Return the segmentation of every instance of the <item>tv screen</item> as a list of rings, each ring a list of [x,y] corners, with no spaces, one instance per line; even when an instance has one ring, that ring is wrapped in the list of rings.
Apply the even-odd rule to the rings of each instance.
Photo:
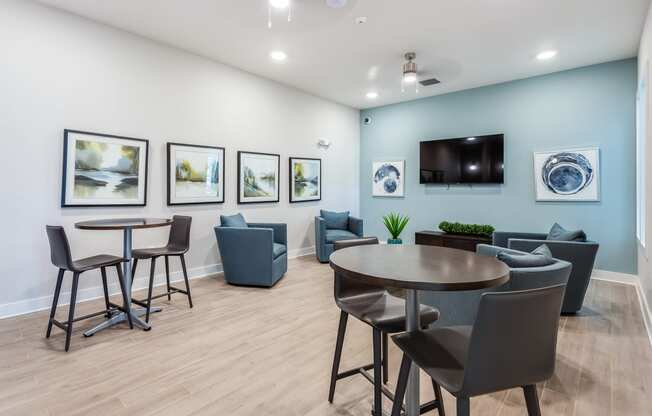
[[[503,134],[493,134],[495,135],[473,136],[450,139],[424,141],[420,142],[420,184],[478,184],[495,183],[502,184],[504,180]]]

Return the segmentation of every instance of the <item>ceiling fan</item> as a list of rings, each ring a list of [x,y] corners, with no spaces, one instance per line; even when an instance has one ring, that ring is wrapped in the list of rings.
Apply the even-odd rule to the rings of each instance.
[[[292,19],[292,0],[268,0],[268,28],[272,28],[272,9],[282,10],[287,8],[288,12],[287,19],[290,23]],[[344,7],[347,5],[348,0],[325,0],[325,2],[328,7],[336,9]]]

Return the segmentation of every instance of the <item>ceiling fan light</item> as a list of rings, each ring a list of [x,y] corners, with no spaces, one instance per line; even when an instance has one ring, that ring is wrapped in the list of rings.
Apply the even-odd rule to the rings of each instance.
[[[412,84],[416,82],[417,80],[417,74],[414,72],[406,72],[408,73],[404,73],[403,80],[406,84]]]
[[[290,0],[270,0],[269,2],[271,6],[277,9],[283,9],[289,6]]]

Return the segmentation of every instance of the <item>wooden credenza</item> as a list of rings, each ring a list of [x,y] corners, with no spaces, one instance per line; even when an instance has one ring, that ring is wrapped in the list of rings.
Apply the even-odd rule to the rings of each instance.
[[[415,243],[418,244],[436,246],[446,247],[475,252],[477,244],[491,244],[492,242],[491,238],[482,236],[450,234],[436,231],[421,231],[415,233]]]

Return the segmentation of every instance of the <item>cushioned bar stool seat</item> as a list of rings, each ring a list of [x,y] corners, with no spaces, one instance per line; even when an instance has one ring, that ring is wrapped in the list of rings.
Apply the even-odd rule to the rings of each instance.
[[[355,375],[361,374],[374,385],[374,408],[373,413],[378,416],[382,416],[382,394],[386,395],[392,401],[394,396],[384,385],[388,380],[388,334],[405,331],[405,301],[389,293],[385,288],[358,282],[354,279],[335,272],[334,291],[335,302],[341,311],[329,393],[329,402],[333,401],[336,384],[337,380]],[[372,327],[373,333],[373,363],[339,373],[339,368],[347,322],[349,314]],[[334,251],[350,247],[362,245],[378,244],[378,239],[373,237],[335,241],[334,246]],[[439,313],[437,309],[421,304],[420,309],[421,324],[424,328],[438,319]],[[420,407],[422,413],[437,408],[441,416],[444,416],[444,411],[441,390],[438,385],[432,384],[435,390],[436,400]],[[366,372],[373,368],[373,377]]]
[[[69,350],[71,338],[73,323],[90,318],[102,315],[109,317],[117,310],[125,312],[129,306],[127,301],[125,284],[121,266],[125,259],[117,256],[102,254],[76,260],[72,260],[70,246],[64,229],[60,226],[45,226],[50,246],[52,263],[59,269],[55,290],[46,333],[46,338],[50,337],[53,324],[66,332],[65,351]],[[105,305],[105,310],[80,317],[74,318],[79,279],[81,274],[96,269],[100,269],[103,286]],[[64,322],[56,320],[55,316],[65,271],[73,272],[73,277],[68,315],[68,320]],[[116,267],[123,299],[123,305],[118,305],[110,302],[109,297],[106,271],[106,267]],[[127,313],[130,328],[132,328],[131,315]]]

